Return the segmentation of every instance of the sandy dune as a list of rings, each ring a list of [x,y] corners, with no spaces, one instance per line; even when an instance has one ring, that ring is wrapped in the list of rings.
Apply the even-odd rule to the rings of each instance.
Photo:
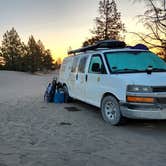
[[[32,75],[24,73],[0,71],[0,166],[84,166],[150,166],[165,166],[166,160],[166,121],[139,121],[131,120],[126,126],[116,127],[112,127],[104,122],[101,118],[100,112],[96,108],[77,101],[71,104],[47,104],[43,102],[43,94],[47,84],[55,74],[41,75]],[[79,111],[73,112],[71,111],[67,111],[66,107],[76,107]]]

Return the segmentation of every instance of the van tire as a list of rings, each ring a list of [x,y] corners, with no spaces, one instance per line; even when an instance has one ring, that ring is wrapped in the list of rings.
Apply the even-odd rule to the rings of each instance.
[[[124,124],[125,120],[126,119],[122,116],[118,100],[113,96],[109,95],[111,96],[108,96],[104,97],[101,103],[101,111],[103,119],[107,122],[114,126],[116,126]]]
[[[72,99],[69,95],[68,89],[66,85],[63,86],[64,94],[64,102],[67,103],[71,102],[72,100]]]

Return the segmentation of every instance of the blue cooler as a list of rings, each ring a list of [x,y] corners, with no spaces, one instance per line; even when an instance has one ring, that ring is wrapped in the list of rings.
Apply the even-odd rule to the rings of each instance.
[[[56,91],[54,95],[54,103],[64,103],[64,92],[62,91]]]

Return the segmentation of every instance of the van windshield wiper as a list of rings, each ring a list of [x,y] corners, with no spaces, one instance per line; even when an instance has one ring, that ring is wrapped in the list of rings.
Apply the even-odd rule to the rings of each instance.
[[[156,72],[154,71],[159,72],[166,72],[166,69],[160,68],[152,68],[152,72]]]
[[[124,68],[126,69],[118,69],[113,71],[113,73],[117,73],[130,72],[142,72],[142,70],[134,69],[130,69]]]
[[[146,70],[147,74],[151,74],[153,72],[166,72],[166,69],[160,68],[154,68],[151,66],[149,66]]]

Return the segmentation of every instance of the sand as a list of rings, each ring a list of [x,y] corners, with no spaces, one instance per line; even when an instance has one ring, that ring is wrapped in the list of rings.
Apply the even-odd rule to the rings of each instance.
[[[166,121],[140,121],[130,120],[125,126],[117,127],[113,127],[103,121],[101,117],[100,111],[96,108],[81,102],[75,101],[70,104],[48,104],[43,102],[43,94],[48,82],[57,74],[35,75],[24,73],[6,71],[0,71],[0,166],[83,166],[150,166],[165,166],[166,160]],[[67,111],[66,107],[76,107],[79,111]]]

